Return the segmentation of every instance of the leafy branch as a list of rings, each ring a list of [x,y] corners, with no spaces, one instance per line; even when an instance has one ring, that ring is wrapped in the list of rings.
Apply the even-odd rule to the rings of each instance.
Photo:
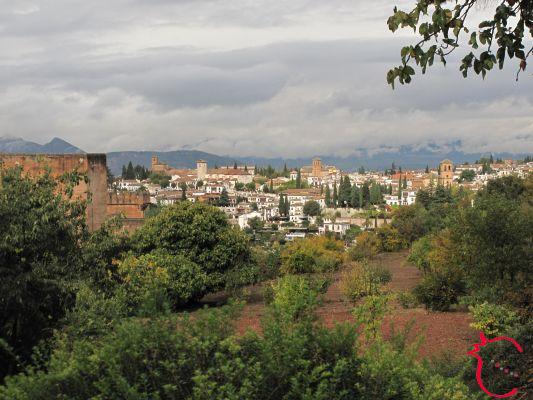
[[[428,66],[432,66],[436,55],[445,66],[447,57],[461,46],[459,41],[462,34],[470,34],[467,44],[471,49],[462,59],[460,69],[465,79],[470,69],[485,78],[487,72],[493,69],[496,64],[502,69],[506,58],[516,58],[518,62],[517,80],[520,72],[526,69],[528,57],[533,54],[533,47],[526,52],[524,48],[528,28],[529,38],[533,37],[533,0],[502,0],[496,8],[493,19],[482,21],[476,29],[471,31],[466,25],[470,10],[482,0],[418,0],[415,8],[408,12],[394,8],[394,13],[388,20],[388,27],[393,33],[401,28],[411,27],[422,39],[414,45],[406,46],[401,49],[401,65],[388,71],[386,80],[393,88],[397,79],[401,84],[410,83],[415,72],[413,61],[425,75]],[[454,7],[447,7],[446,3],[455,3]]]

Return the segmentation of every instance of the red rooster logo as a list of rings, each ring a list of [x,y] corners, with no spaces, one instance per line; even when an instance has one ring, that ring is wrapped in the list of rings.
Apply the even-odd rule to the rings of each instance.
[[[513,339],[508,337],[502,336],[491,339],[487,339],[483,332],[480,332],[480,342],[473,345],[474,349],[468,352],[467,354],[475,357],[478,361],[476,372],[476,379],[478,384],[483,391],[488,395],[492,397],[499,398],[505,398],[513,396],[518,393],[518,389],[514,388],[506,394],[496,394],[492,393],[485,387],[481,377],[481,374],[483,366],[483,361],[478,353],[482,347],[486,346],[488,343],[492,343],[500,341],[507,341],[513,344],[520,353],[524,353],[522,347]]]

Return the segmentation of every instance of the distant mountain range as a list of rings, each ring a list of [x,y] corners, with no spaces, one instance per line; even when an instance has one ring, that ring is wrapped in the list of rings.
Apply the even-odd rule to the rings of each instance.
[[[50,142],[43,145],[35,143],[36,142],[27,141],[21,138],[10,136],[2,136],[0,139],[0,153],[32,153],[55,154],[84,153],[84,151],[59,138],[53,138]]]
[[[346,157],[330,156],[321,156],[323,163],[329,165],[334,165],[346,171],[355,171],[362,165],[367,169],[381,170],[390,167],[393,161],[397,165],[406,168],[423,168],[427,165],[434,168],[443,159],[448,158],[455,163],[472,162],[488,154],[484,153],[465,153],[460,150],[461,142],[457,141],[441,145],[429,142],[422,146],[402,146],[398,148],[383,147],[371,152],[364,148],[354,149],[354,155]],[[123,166],[129,162],[150,167],[152,155],[157,155],[161,161],[166,163],[175,168],[195,168],[197,159],[204,159],[210,167],[232,165],[236,162],[240,164],[263,166],[271,165],[275,168],[282,168],[286,164],[289,168],[311,164],[311,158],[297,158],[289,159],[277,158],[221,156],[196,150],[178,150],[169,152],[147,151],[121,151],[107,153],[107,163],[113,174],[119,175]],[[8,136],[0,137],[0,153],[46,153],[51,154],[84,153],[81,149],[59,138],[55,138],[47,144],[42,145],[19,138]],[[508,158],[522,158],[528,154],[493,153],[493,157]]]

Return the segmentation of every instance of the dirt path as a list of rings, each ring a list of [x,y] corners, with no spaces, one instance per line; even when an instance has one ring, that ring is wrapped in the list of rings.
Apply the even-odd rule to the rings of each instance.
[[[384,319],[383,332],[385,337],[389,336],[391,324],[397,329],[402,328],[413,319],[414,324],[409,337],[412,340],[423,334],[424,340],[420,350],[420,356],[436,355],[446,352],[459,356],[465,355],[468,348],[475,339],[475,332],[468,326],[471,321],[468,313],[459,311],[443,312],[429,312],[422,308],[404,309],[394,301],[392,314]],[[420,271],[406,260],[408,252],[402,252],[382,254],[375,261],[392,272],[392,280],[387,286],[393,292],[407,291],[415,287],[422,277]],[[352,313],[353,305],[347,302],[341,292],[339,287],[340,271],[334,275],[334,280],[324,297],[324,304],[318,309],[318,314],[327,326],[334,326],[335,323],[353,320]],[[242,333],[249,329],[260,332],[260,320],[264,313],[264,304],[262,295],[263,285],[257,285],[247,289],[251,292],[237,325],[238,332]],[[211,297],[208,301],[217,301],[216,297]]]

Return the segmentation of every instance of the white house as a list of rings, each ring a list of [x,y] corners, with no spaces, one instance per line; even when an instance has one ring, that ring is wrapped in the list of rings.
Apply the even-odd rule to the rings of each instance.
[[[346,234],[346,231],[350,228],[350,224],[347,222],[335,222],[329,219],[325,219],[322,226],[319,227],[319,234],[323,235],[328,232],[333,232],[342,235]]]

